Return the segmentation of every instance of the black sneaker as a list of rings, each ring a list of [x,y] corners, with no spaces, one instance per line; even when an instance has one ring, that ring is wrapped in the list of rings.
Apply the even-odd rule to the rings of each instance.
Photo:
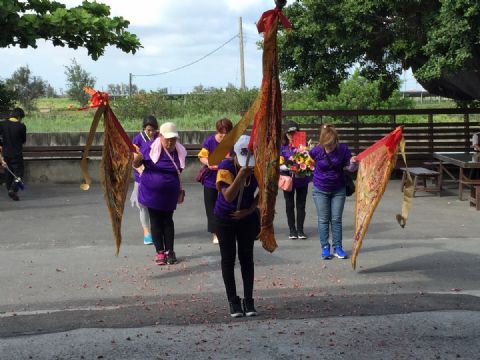
[[[298,237],[297,231],[294,229],[292,229],[290,230],[289,239],[297,239]]]
[[[246,316],[250,317],[251,316],[257,316],[258,314],[258,313],[254,306],[254,300],[252,299],[243,299],[242,302],[243,306],[243,310]]]
[[[9,190],[8,195],[11,199],[15,201],[19,201],[20,200],[16,192],[10,191]]]
[[[230,312],[230,316],[234,318],[242,317],[245,315],[244,314],[240,300],[241,299],[237,296],[234,300],[229,302]]]
[[[303,231],[304,230],[298,230],[298,239],[306,239],[308,238]]]
[[[167,255],[167,259],[166,260],[167,264],[171,265],[177,263],[177,259],[174,251],[172,250],[173,251],[168,251]]]

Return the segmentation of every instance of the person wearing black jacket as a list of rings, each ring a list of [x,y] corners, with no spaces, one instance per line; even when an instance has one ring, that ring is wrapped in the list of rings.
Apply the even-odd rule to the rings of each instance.
[[[2,139],[2,149],[3,157],[9,169],[18,177],[22,178],[24,172],[23,145],[26,141],[26,126],[21,121],[26,116],[22,108],[15,108],[7,120],[0,122],[0,136]],[[12,174],[7,171],[6,178],[6,185],[9,197],[15,201],[19,200],[18,193],[18,184]]]

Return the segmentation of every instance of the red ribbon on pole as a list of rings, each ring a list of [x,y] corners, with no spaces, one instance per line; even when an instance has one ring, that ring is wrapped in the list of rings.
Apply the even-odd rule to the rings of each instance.
[[[280,20],[280,21],[285,29],[291,29],[291,24],[287,18],[282,12],[280,8],[276,7],[275,9],[269,10],[263,13],[257,23],[257,29],[259,33],[265,33],[265,37],[271,28],[274,21]]]

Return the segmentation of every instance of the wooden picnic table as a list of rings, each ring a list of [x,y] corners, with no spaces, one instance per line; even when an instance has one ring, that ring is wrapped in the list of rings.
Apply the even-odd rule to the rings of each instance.
[[[459,176],[458,180],[459,186],[459,193],[458,195],[460,200],[463,200],[463,190],[464,186],[473,186],[480,185],[480,178],[478,179],[472,178],[471,173],[467,176],[465,173],[465,169],[480,169],[480,153],[476,152],[434,152],[433,155],[434,158],[440,161],[440,182],[441,184],[443,173],[443,167],[442,163],[448,163],[451,165],[459,167]]]

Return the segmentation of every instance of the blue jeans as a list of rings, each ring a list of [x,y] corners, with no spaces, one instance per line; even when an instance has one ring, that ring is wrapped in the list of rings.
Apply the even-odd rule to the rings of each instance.
[[[322,248],[328,246],[329,246],[329,240],[330,228],[331,228],[333,248],[342,246],[342,218],[346,195],[344,187],[332,192],[323,192],[314,186],[312,193],[317,212],[318,226],[318,232]]]

